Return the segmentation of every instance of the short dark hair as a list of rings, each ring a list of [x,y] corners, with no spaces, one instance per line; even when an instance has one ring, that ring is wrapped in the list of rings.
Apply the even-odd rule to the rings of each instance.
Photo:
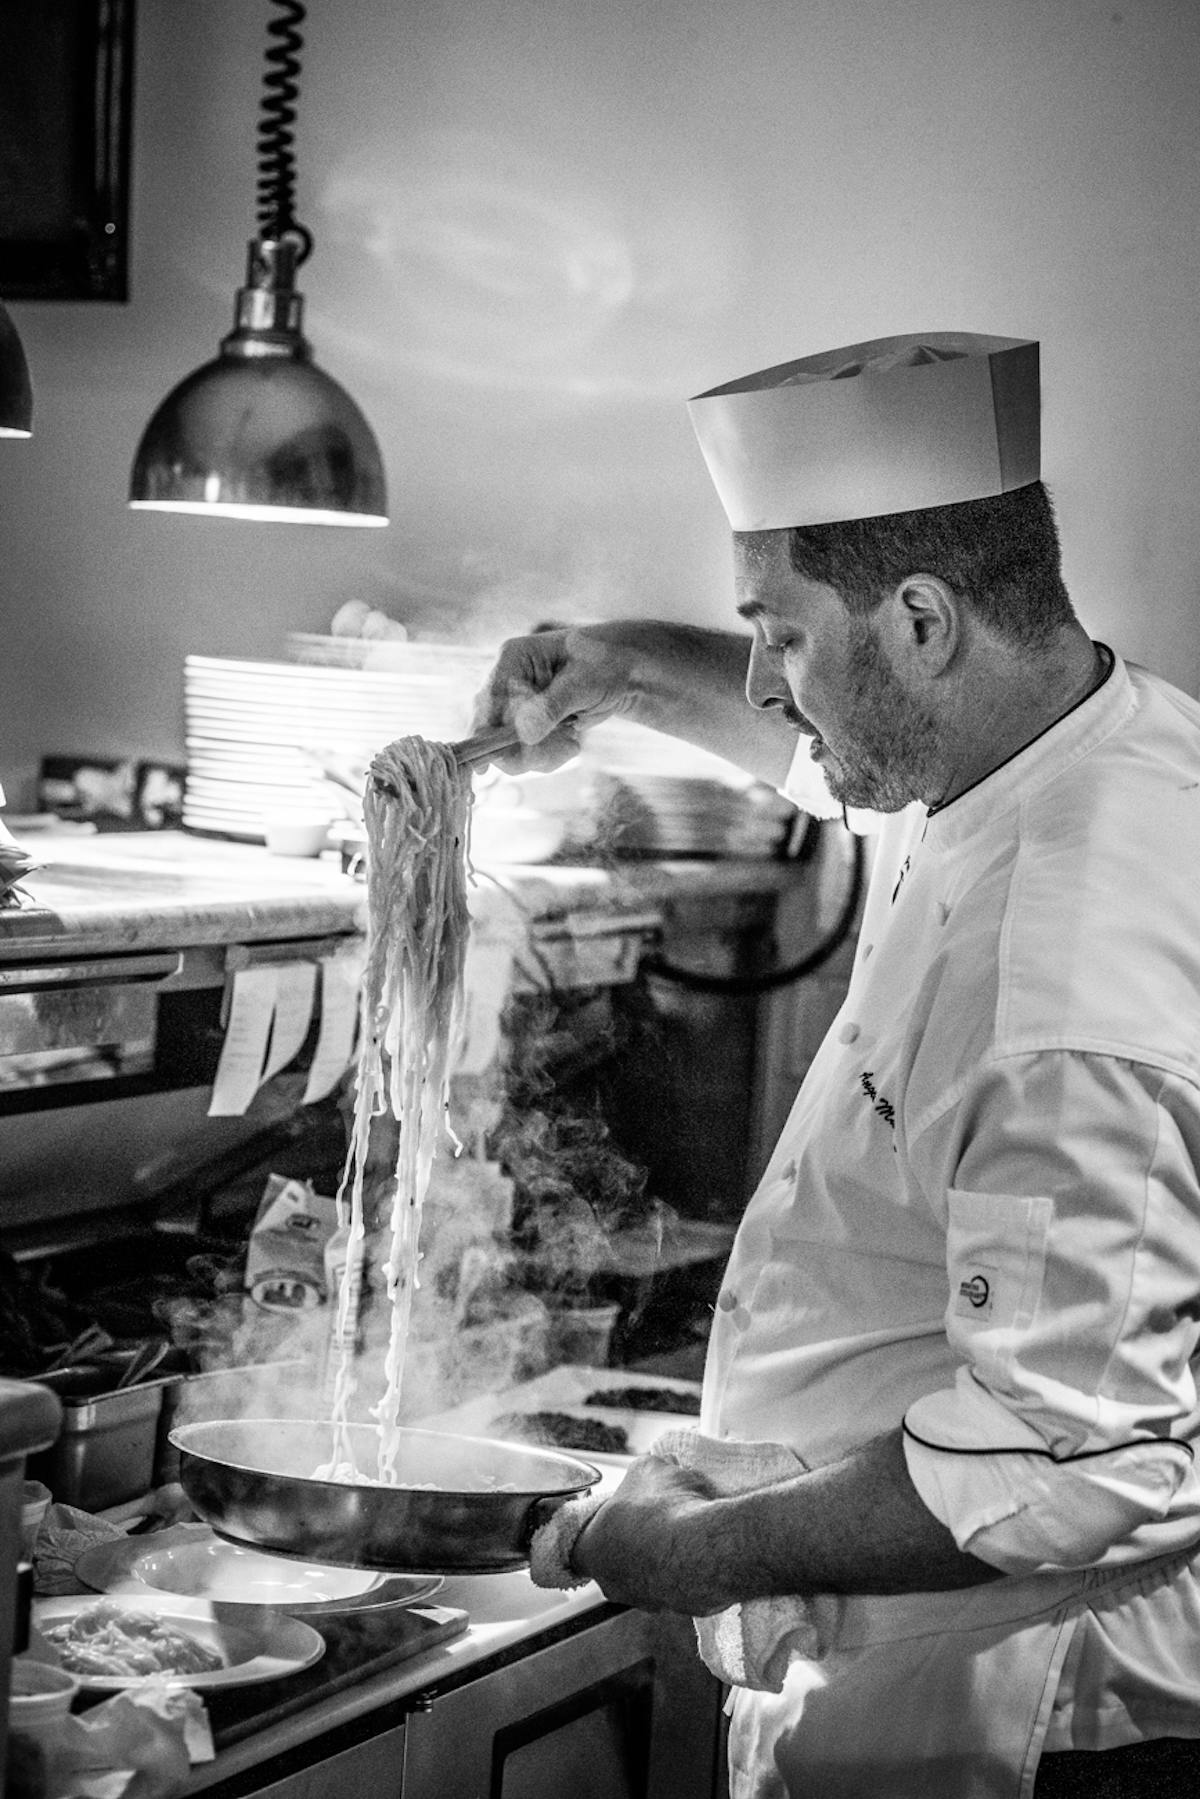
[[[936,575],[970,604],[982,621],[999,635],[1032,649],[1041,646],[1075,615],[1061,575],[1061,550],[1052,504],[1045,486],[1039,481],[995,496],[928,509],[790,529],[791,566],[804,578],[835,588],[851,612],[869,613],[911,573]]]

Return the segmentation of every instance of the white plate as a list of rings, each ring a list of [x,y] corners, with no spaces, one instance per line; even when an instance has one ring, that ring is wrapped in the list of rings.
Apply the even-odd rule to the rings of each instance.
[[[49,1624],[69,1620],[99,1606],[152,1615],[221,1655],[224,1665],[219,1669],[196,1674],[126,1677],[77,1674],[84,1689],[92,1691],[115,1692],[142,1685],[146,1679],[165,1679],[170,1686],[201,1690],[260,1683],[295,1673],[317,1662],[325,1652],[325,1642],[316,1630],[301,1620],[273,1610],[225,1606],[217,1603],[156,1594],[149,1590],[140,1595],[72,1596],[34,1600],[32,1615],[33,1626],[43,1634]]]
[[[217,778],[210,775],[190,776],[194,799],[202,803],[206,800],[237,809],[256,809],[261,818],[264,803],[286,810],[303,802],[303,809],[309,812],[325,811],[319,804],[320,794],[303,785],[258,781],[248,777],[234,776]]]
[[[206,756],[193,756],[189,762],[189,780],[194,782],[198,779],[237,783],[266,788],[282,787],[319,796],[325,789],[303,769],[272,766],[265,758],[253,762],[247,757],[232,757],[222,762]]]
[[[249,845],[261,845],[264,841],[264,832],[262,826],[252,827],[244,822],[218,813],[198,812],[185,807],[184,824],[190,829],[245,843]]]
[[[291,1616],[310,1617],[415,1604],[429,1598],[442,1585],[441,1576],[395,1576],[277,1556],[225,1541],[204,1524],[183,1524],[143,1538],[118,1538],[91,1546],[77,1561],[74,1572],[83,1583],[103,1593],[176,1595],[237,1605],[270,1607]]]

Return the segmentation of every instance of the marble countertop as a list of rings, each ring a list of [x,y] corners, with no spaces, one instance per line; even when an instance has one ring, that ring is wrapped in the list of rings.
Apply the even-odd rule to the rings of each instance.
[[[365,887],[342,871],[336,854],[307,859],[278,857],[257,846],[171,831],[40,838],[28,845],[43,864],[21,881],[19,905],[0,908],[0,964],[50,955],[84,955],[357,933],[365,928]],[[471,899],[473,913],[482,920],[516,916],[542,929],[571,928],[581,917],[600,915],[617,921],[660,917],[678,902],[756,891],[777,893],[796,879],[797,864],[766,859],[751,861],[629,861],[610,865],[487,865],[477,867]]]
[[[43,864],[21,880],[19,906],[0,909],[0,961],[22,960],[37,954],[113,953],[152,948],[181,948],[214,942],[347,933],[360,930],[366,916],[363,886],[342,873],[337,858],[297,859],[270,856],[263,848],[170,832],[34,839],[29,846]]]

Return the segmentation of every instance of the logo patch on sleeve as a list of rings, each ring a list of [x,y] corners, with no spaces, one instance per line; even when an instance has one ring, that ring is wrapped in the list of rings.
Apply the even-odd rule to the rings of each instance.
[[[956,1315],[978,1319],[990,1318],[994,1305],[997,1274],[994,1268],[980,1264],[968,1268],[959,1283],[955,1300],[954,1311]]]

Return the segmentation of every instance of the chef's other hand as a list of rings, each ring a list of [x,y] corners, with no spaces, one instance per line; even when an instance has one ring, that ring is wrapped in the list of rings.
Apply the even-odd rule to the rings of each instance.
[[[554,769],[578,753],[580,729],[632,708],[635,655],[621,640],[620,625],[550,629],[504,642],[490,676],[475,701],[472,730],[504,724],[513,724],[524,748],[496,760],[507,771]]]
[[[608,1599],[649,1611],[672,1610],[696,1617],[714,1613],[737,1601],[739,1593],[719,1554],[721,1531],[712,1529],[731,1502],[716,1497],[711,1482],[669,1459],[650,1454],[633,1463],[622,1483],[586,1524],[570,1557],[575,1571],[597,1582]]]

